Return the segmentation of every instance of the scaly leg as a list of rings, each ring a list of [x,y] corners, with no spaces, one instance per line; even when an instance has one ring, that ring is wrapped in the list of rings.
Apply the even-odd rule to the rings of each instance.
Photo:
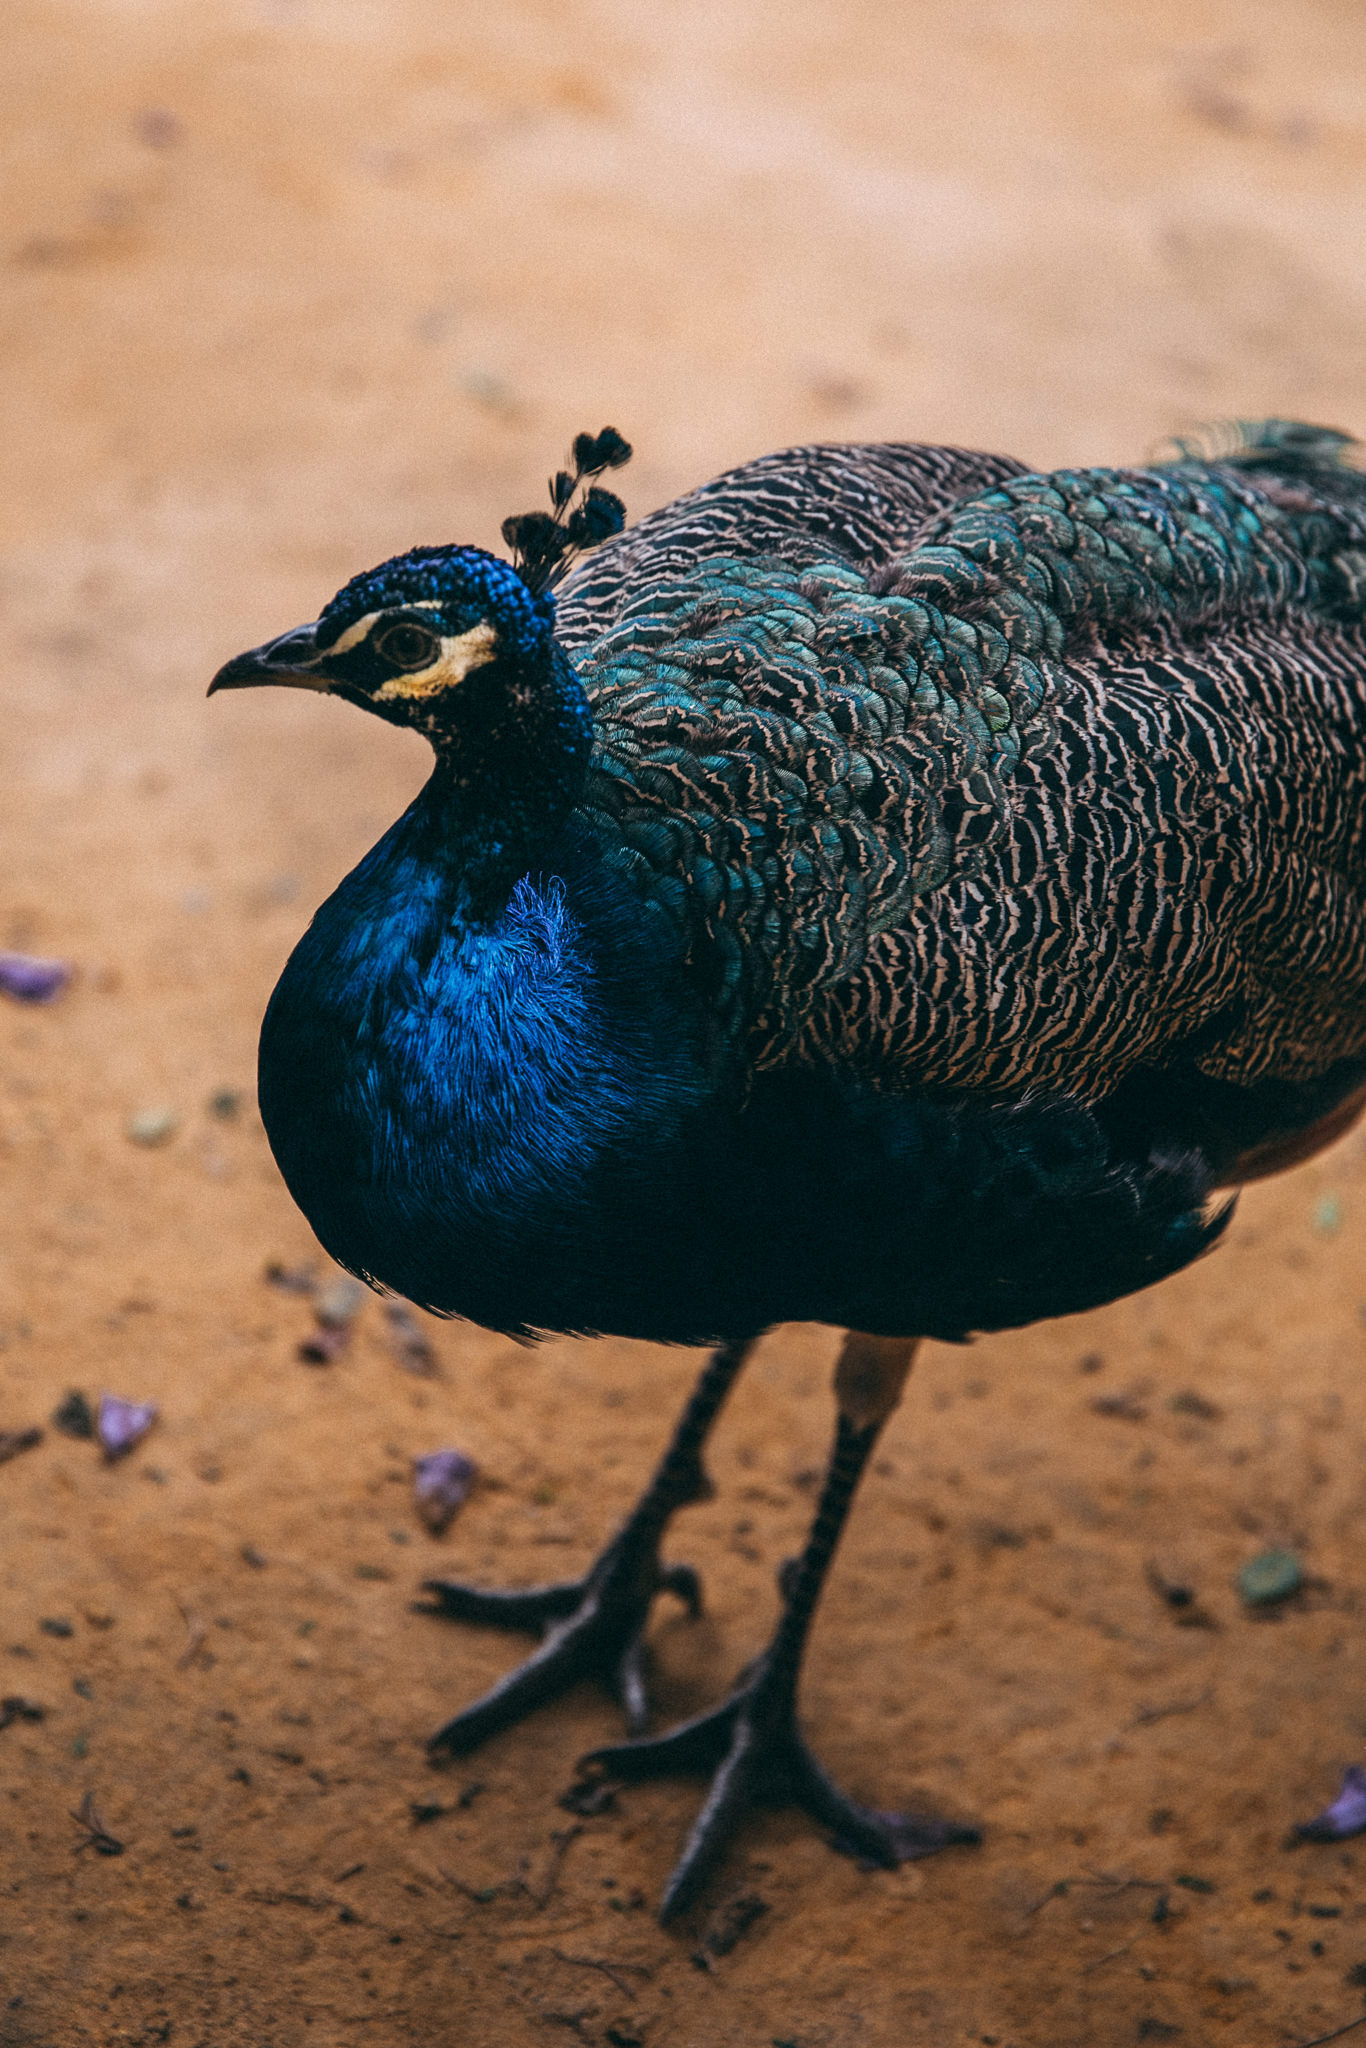
[[[597,1749],[582,1764],[612,1778],[635,1779],[679,1772],[713,1770],[711,1789],[661,1901],[660,1918],[665,1922],[691,1905],[740,1826],[746,1808],[759,1801],[799,1805],[831,1832],[837,1845],[885,1868],[979,1836],[975,1829],[943,1821],[864,1808],[839,1790],[808,1750],[796,1722],[796,1693],[801,1661],[813,1616],[855,1491],[885,1421],[897,1403],[915,1354],[916,1341],[880,1339],[851,1331],[843,1348],[834,1380],[839,1410],[834,1448],[805,1552],[780,1577],[784,1606],[774,1637],[725,1703],[659,1736]]]
[[[700,1456],[706,1436],[756,1340],[751,1338],[718,1347],[707,1363],[652,1480],[628,1520],[581,1579],[522,1591],[485,1591],[452,1581],[428,1580],[423,1589],[433,1597],[423,1611],[458,1620],[543,1633],[541,1645],[477,1701],[445,1724],[430,1740],[428,1749],[460,1755],[589,1676],[604,1680],[622,1704],[630,1733],[637,1734],[648,1724],[648,1708],[644,1672],[644,1632],[653,1598],[661,1591],[672,1592],[697,1616],[701,1607],[700,1580],[690,1565],[662,1566],[658,1546],[675,1511],[708,1496],[709,1486]]]

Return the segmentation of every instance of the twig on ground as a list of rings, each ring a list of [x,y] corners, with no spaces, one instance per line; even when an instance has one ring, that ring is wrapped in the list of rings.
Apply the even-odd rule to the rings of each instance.
[[[439,1864],[437,1868],[443,1880],[472,1902],[481,1905],[489,1904],[500,1892],[526,1889],[521,1878],[477,1889]]]
[[[648,1965],[620,1962],[610,1963],[602,1959],[568,1954],[554,1946],[550,1953],[565,1964],[592,1969],[608,1977],[622,1995],[633,1998],[638,1994],[624,1979],[623,1972],[633,1972],[647,1980],[654,1974]]]
[[[1325,2048],[1325,2044],[1336,2041],[1366,2024],[1366,2013],[1335,2030],[1299,2044],[1299,2048]]]
[[[1053,1900],[1066,1896],[1071,1883],[1085,1881],[1068,1878],[1064,1878],[1057,1881],[1043,1894],[1022,1912],[1022,1922],[1027,1922]]]
[[[1080,1973],[1083,1976],[1091,1974],[1109,1962],[1125,1954],[1134,1947],[1139,1936],[1135,1936],[1127,1942],[1084,1965]]]
[[[1166,1703],[1140,1705],[1129,1724],[1131,1728],[1152,1724],[1170,1716],[1186,1714],[1197,1710],[1211,1701],[1213,1694],[1212,1687],[1206,1687],[1201,1693],[1193,1697],[1175,1700]]]
[[[539,1891],[533,1891],[520,1870],[516,1882],[531,1900],[535,1909],[539,1911],[544,1909],[558,1886],[564,1860],[572,1843],[583,1833],[583,1824],[576,1822],[566,1829],[551,1831],[552,1850],[546,1872]]]

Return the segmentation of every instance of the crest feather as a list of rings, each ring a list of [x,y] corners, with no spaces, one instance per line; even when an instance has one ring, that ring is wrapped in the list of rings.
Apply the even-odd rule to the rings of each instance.
[[[570,458],[573,467],[559,470],[548,485],[552,512],[537,511],[508,517],[501,526],[502,537],[512,552],[513,564],[530,590],[539,595],[562,580],[577,556],[624,530],[626,506],[616,494],[591,482],[606,470],[622,467],[632,456],[632,446],[610,425],[595,435],[584,432],[575,437]],[[578,507],[571,508],[576,494],[587,485]]]

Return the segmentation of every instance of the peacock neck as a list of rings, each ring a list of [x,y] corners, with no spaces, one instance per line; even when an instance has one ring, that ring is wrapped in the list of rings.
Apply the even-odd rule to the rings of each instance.
[[[473,927],[488,927],[500,918],[519,879],[542,865],[583,791],[592,743],[592,717],[581,683],[551,634],[534,657],[515,663],[497,659],[469,673],[449,714],[427,730],[437,756],[434,771],[416,806],[420,855],[449,880],[449,915]]]

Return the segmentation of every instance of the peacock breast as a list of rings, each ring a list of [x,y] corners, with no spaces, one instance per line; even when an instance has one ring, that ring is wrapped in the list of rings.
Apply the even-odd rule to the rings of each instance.
[[[622,959],[600,940],[565,876],[524,877],[495,922],[472,927],[425,878],[397,880],[380,865],[360,870],[323,906],[287,966],[265,1015],[260,1052],[260,1102],[266,1129],[285,1181],[325,1246],[342,1264],[429,1306],[501,1326],[571,1326],[584,1320],[576,1291],[632,1206],[631,1191],[645,1184],[674,1146],[694,1089],[676,1007],[657,988],[659,961]]]

